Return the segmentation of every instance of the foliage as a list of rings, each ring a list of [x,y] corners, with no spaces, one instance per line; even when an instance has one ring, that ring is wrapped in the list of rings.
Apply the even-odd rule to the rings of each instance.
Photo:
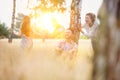
[[[80,39],[87,39],[89,38],[83,35],[80,35]]]
[[[64,3],[65,5],[65,0],[39,0],[39,5],[33,8],[36,10],[40,9],[42,12],[52,12],[56,10],[59,11],[64,11],[65,10]]]
[[[15,25],[14,29],[15,31],[19,31],[22,20],[24,16],[24,14],[22,13],[18,13],[16,18],[15,19],[15,23],[14,27]],[[20,38],[20,36],[18,36],[14,34],[13,33],[13,38]]]
[[[20,13],[18,13],[16,19],[15,17],[16,21],[15,27],[17,28],[20,28],[20,25],[24,16],[24,14]]]
[[[9,30],[8,27],[4,24],[6,23],[0,23],[0,38],[1,38],[7,37],[7,39],[9,34]]]

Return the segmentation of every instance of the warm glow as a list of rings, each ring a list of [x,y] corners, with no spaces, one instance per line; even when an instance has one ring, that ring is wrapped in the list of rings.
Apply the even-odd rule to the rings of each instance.
[[[43,28],[47,30],[51,33],[54,31],[54,27],[52,21],[52,16],[49,14],[45,14],[45,15],[40,17],[42,17],[42,22]]]
[[[13,4],[12,5],[13,0],[1,0],[0,3],[1,3],[0,6],[0,12],[1,10],[0,15],[0,20],[1,22],[5,22],[8,27],[12,26],[11,25],[12,10]],[[84,23],[84,17],[87,12],[92,12],[96,14],[97,16],[98,10],[103,0],[91,0],[93,1],[89,0],[82,0],[82,4],[81,17],[81,22]],[[35,6],[39,4],[39,0],[22,0],[16,0],[16,16],[17,14],[18,13],[29,14],[31,13],[31,9]],[[71,1],[73,0],[65,0],[66,2],[66,7],[68,8],[66,14],[63,14],[61,18],[61,16],[62,15],[56,14],[56,15],[60,16],[58,19],[57,17],[57,21],[61,23],[60,24],[66,28],[67,27],[69,27],[69,19],[70,21],[69,17],[70,19],[69,15],[70,13],[70,9]],[[5,8],[3,11],[4,6]],[[37,19],[33,20],[36,21],[36,20]],[[28,1],[29,1],[29,5],[28,2]],[[94,1],[94,6],[93,4]]]
[[[50,32],[48,33],[53,33],[54,29],[54,24],[53,26],[52,17],[53,19],[52,13],[48,13],[44,14],[41,13],[39,17],[38,15],[37,18],[32,18],[32,22],[31,20],[32,24],[32,26],[36,28],[38,30],[36,31],[44,30]]]

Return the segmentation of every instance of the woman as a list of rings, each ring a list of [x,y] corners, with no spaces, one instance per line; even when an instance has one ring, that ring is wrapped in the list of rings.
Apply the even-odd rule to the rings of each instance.
[[[17,35],[21,36],[22,40],[21,41],[21,47],[24,49],[30,50],[32,48],[33,44],[33,42],[31,36],[32,31],[31,26],[30,22],[31,24],[30,17],[28,16],[24,16],[24,17],[21,24],[19,33]]]
[[[98,25],[99,25],[96,19],[96,18],[95,14],[91,13],[87,13],[85,17],[85,23],[82,27],[84,28],[80,30],[82,31],[81,32],[86,36],[91,39],[92,46],[95,53],[96,53],[96,45],[97,41],[98,29]]]

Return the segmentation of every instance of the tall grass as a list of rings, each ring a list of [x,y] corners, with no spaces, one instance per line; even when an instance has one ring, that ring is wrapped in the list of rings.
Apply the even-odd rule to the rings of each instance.
[[[93,53],[92,55],[92,50],[90,42],[90,40],[80,40],[79,43],[79,48],[75,63],[73,68],[69,68],[69,66],[58,56],[56,56],[54,48],[55,48],[55,46],[59,40],[47,40],[43,43],[41,39],[34,39],[33,42],[33,47],[31,51],[25,51],[20,48],[20,39],[14,39],[12,44],[11,42],[11,44],[7,42],[9,40],[5,39],[1,39],[3,40],[0,40],[0,80],[91,80],[92,64],[91,57],[92,59]]]

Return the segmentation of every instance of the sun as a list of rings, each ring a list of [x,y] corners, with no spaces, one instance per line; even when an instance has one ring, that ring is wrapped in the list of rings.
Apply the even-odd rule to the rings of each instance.
[[[54,29],[54,26],[52,20],[53,16],[52,18],[51,14],[47,13],[46,15],[45,13],[43,17],[42,15],[42,22],[43,28],[47,30],[51,33],[53,33]]]
[[[38,31],[48,31],[49,33],[53,33],[54,29],[53,20],[52,22],[53,17],[51,13],[47,13],[43,14],[42,13],[36,17],[32,17],[32,21],[30,22],[32,22],[32,26]]]

